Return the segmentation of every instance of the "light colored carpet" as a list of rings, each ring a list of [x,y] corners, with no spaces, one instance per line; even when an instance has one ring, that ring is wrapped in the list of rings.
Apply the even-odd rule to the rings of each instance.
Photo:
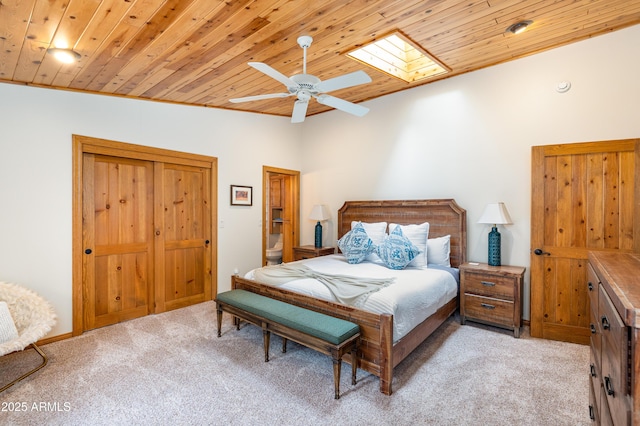
[[[280,337],[272,337],[270,362],[264,363],[261,330],[249,324],[236,331],[225,313],[222,338],[216,338],[215,303],[205,303],[96,330],[74,338],[46,345],[42,348],[50,356],[49,366],[0,394],[0,423],[15,425],[40,424],[55,425],[114,425],[135,424],[158,425],[264,425],[268,424],[297,425],[575,425],[588,424],[588,382],[589,348],[585,346],[531,338],[526,328],[518,340],[508,332],[475,325],[461,325],[452,317],[396,369],[391,397],[380,394],[378,378],[358,369],[358,385],[351,386],[348,363],[343,366],[340,400],[333,400],[333,378],[330,358],[293,343],[289,344],[287,354],[280,353]],[[16,355],[0,358],[1,377],[15,368]]]

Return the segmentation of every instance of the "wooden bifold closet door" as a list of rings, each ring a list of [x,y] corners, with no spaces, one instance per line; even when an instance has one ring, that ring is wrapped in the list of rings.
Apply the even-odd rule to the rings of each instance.
[[[215,291],[215,258],[216,236],[212,224],[215,213],[215,197],[212,192],[216,161],[210,158],[75,136],[74,164],[81,158],[81,167],[74,167],[74,179],[77,187],[74,193],[74,211],[81,206],[81,220],[74,213],[74,334],[150,314],[178,308],[211,299]]]

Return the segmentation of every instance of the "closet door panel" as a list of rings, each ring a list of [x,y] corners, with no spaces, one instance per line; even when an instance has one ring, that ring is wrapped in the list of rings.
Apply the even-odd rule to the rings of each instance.
[[[153,238],[151,222],[153,217],[153,166],[150,162],[89,154],[85,154],[84,163],[85,173],[84,198],[84,244],[88,253],[85,258],[84,303],[85,329],[91,329],[146,315],[152,310],[148,303],[152,299],[153,259]]]
[[[163,284],[156,290],[156,311],[160,312],[178,308],[211,299],[211,284],[210,240],[211,230],[209,192],[210,170],[198,167],[172,164],[156,164],[155,174],[156,178],[156,257],[162,260],[157,262],[156,272],[162,278],[157,281]]]

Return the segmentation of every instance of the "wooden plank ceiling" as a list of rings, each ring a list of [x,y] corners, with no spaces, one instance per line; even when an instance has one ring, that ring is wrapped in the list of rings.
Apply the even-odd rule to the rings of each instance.
[[[529,55],[640,23],[640,0],[266,0],[0,0],[0,82],[7,82],[201,106],[223,108],[285,116],[291,115],[295,98],[281,98],[234,104],[228,99],[268,93],[287,92],[283,84],[246,65],[250,61],[264,62],[287,76],[302,72],[303,52],[295,40],[301,35],[312,35],[314,42],[308,50],[307,72],[323,80],[359,70],[365,70],[372,78],[372,83],[337,91],[330,94],[355,103]],[[400,31],[448,67],[450,73],[429,80],[407,83],[348,58],[346,52],[396,30]],[[48,53],[46,48],[65,45],[80,53],[82,59],[72,64],[61,64]],[[533,20],[529,30],[517,36],[505,31],[508,26],[522,20]],[[317,114],[331,108],[311,100],[307,115]]]

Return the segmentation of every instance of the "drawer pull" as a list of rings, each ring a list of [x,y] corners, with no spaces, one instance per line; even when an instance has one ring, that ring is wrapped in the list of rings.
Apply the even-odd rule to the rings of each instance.
[[[591,421],[595,421],[596,420],[595,415],[595,411],[593,405],[590,404],[589,407],[589,414]]]
[[[488,287],[492,287],[496,285],[495,284],[494,282],[482,281],[481,280],[481,284]]]
[[[596,328],[594,324],[592,322],[590,325],[591,332],[592,334],[596,334]]]
[[[613,389],[613,386],[611,380],[609,376],[605,376],[605,389],[608,395],[615,397],[615,393]]]
[[[602,316],[601,318],[602,326],[604,330],[609,330],[610,328],[610,324],[608,319],[606,316]]]
[[[589,282],[588,283],[588,287],[589,291],[592,291],[593,289],[593,283]]]
[[[594,364],[590,364],[590,372],[591,376],[595,378],[597,376],[596,371]]]
[[[495,306],[490,304],[482,303],[481,302],[481,306],[486,309],[495,309]]]

